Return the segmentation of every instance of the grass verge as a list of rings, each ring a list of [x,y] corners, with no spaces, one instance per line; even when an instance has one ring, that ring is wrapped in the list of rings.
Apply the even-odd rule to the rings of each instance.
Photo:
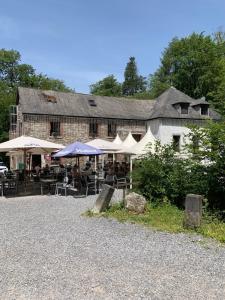
[[[225,243],[225,224],[217,219],[209,216],[203,216],[201,227],[195,230],[190,230],[183,227],[184,212],[176,207],[168,204],[158,205],[156,206],[149,203],[145,213],[140,215],[129,212],[123,208],[122,204],[114,204],[110,209],[103,213],[97,215],[89,211],[84,214],[87,216],[102,216],[110,218],[115,218],[121,222],[128,222],[140,224],[147,226],[152,227],[159,230],[173,233],[188,232],[194,232],[202,235],[206,237],[212,238],[222,243]]]

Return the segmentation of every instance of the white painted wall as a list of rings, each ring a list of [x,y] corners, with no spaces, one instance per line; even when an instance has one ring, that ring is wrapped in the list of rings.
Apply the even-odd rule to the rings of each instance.
[[[149,120],[147,123],[150,127],[153,134],[162,144],[170,144],[173,140],[173,135],[180,135],[180,142],[181,150],[183,145],[187,142],[187,144],[189,140],[187,136],[190,132],[190,129],[188,128],[188,124],[196,124],[201,125],[202,122],[197,120],[174,119],[173,119],[157,119],[153,120]]]
[[[175,135],[179,135],[180,137],[180,148],[182,151],[182,148],[184,145],[189,140],[187,136],[190,132],[190,129],[185,126],[180,122],[179,121],[181,120],[172,120],[172,122],[164,122],[168,120],[164,120],[162,123],[162,124],[159,129],[159,134],[160,140],[162,144],[171,144],[173,140],[173,136]]]

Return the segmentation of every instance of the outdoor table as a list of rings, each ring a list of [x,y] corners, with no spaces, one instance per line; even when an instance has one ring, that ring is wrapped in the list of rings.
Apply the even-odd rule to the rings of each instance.
[[[40,179],[41,187],[41,195],[43,195],[43,187],[45,186],[49,187],[48,188],[50,194],[51,186],[52,184],[56,184],[57,180],[57,179],[50,178],[44,179],[46,178],[42,178]]]

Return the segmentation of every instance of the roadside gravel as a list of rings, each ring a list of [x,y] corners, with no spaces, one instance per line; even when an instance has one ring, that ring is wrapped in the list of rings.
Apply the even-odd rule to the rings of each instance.
[[[196,235],[172,234],[156,231],[132,224],[123,224],[111,219],[99,218],[89,218],[80,215],[94,204],[95,196],[90,196],[86,198],[78,198],[58,196],[36,196],[32,197],[6,199],[0,198],[0,300],[23,299],[33,300],[48,299],[178,299],[210,299],[225,300],[225,247]]]

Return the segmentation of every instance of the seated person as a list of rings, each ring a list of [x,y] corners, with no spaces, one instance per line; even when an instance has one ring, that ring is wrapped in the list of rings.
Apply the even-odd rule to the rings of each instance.
[[[93,170],[92,169],[91,162],[87,161],[89,162],[86,162],[85,167],[84,166],[83,171],[87,174],[92,174]]]
[[[38,165],[37,164],[34,168],[34,169],[36,173],[36,175],[39,175],[41,170],[41,167]]]
[[[45,175],[49,175],[50,171],[49,166],[47,163],[43,169],[44,176]]]
[[[79,168],[77,164],[74,164],[73,169],[72,167],[72,171],[73,177],[75,177],[79,176]]]

